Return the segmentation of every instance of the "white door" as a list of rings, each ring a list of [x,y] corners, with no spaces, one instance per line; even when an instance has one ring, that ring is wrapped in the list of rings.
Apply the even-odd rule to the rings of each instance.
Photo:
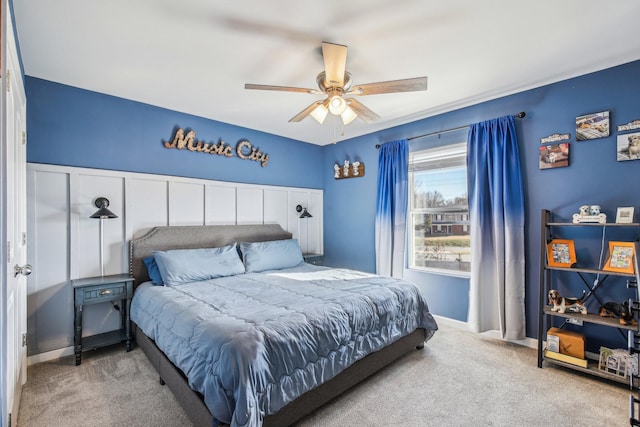
[[[4,375],[6,387],[4,395],[6,409],[12,416],[12,425],[16,423],[22,385],[26,380],[26,310],[27,290],[26,275],[31,271],[26,261],[27,252],[26,241],[26,125],[26,98],[18,61],[10,18],[3,16],[7,28],[6,35],[7,45],[4,70],[2,77],[4,129],[2,138],[6,148],[5,166],[6,178],[4,213],[6,224],[6,294],[4,333],[6,339]],[[3,423],[8,420],[9,415],[5,413]]]

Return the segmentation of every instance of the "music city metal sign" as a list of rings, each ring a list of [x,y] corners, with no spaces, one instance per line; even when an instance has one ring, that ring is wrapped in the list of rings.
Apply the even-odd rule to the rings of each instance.
[[[227,157],[237,157],[244,160],[252,160],[258,162],[264,168],[268,162],[269,155],[261,152],[259,148],[255,147],[246,139],[242,139],[237,142],[235,149],[220,138],[217,143],[196,140],[196,135],[195,131],[191,130],[186,133],[182,128],[178,128],[171,142],[165,141],[163,143],[164,147],[170,149],[174,148],[179,150],[186,149],[191,151]]]

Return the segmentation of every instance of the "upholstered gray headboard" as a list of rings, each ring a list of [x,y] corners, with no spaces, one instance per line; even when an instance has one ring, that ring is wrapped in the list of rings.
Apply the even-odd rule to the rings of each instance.
[[[166,226],[154,227],[144,235],[130,241],[129,250],[129,272],[134,278],[134,286],[149,280],[146,267],[143,262],[143,258],[150,256],[152,251],[178,249],[188,249],[214,247],[218,247],[238,242],[255,242],[288,239],[292,238],[292,234],[286,231],[279,224],[266,224],[262,225],[221,225],[199,226]]]

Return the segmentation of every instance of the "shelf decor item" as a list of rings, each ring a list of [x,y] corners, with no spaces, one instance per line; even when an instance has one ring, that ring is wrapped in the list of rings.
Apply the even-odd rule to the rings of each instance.
[[[599,223],[606,224],[606,214],[600,212],[600,205],[582,205],[579,209],[579,213],[573,214],[572,219],[572,223]]]
[[[588,368],[588,359],[583,359],[578,358],[562,353],[558,353],[545,349],[544,354],[545,357],[584,368]]]
[[[571,268],[576,262],[575,248],[573,240],[559,239],[553,239],[547,245],[548,265],[554,267],[564,267]]]
[[[600,351],[598,369],[603,372],[624,378],[627,378],[628,375],[637,375],[638,371],[638,365],[637,354],[629,354],[628,350],[624,349],[612,349],[601,346]]]
[[[633,221],[634,207],[617,207],[616,223],[625,224],[629,224],[633,223]]]
[[[634,270],[633,260],[635,251],[633,242],[613,242],[609,242],[609,256],[603,269],[603,270],[608,271],[632,274],[634,274]]]
[[[559,353],[564,354],[579,359],[586,359],[585,354],[585,336],[576,332],[560,329],[556,327],[552,327],[547,332],[547,338],[550,336],[557,336],[559,340]]]

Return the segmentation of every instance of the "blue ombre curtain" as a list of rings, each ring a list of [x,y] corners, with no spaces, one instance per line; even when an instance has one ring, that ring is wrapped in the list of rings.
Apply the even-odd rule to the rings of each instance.
[[[384,276],[403,277],[405,242],[408,192],[408,140],[391,141],[380,146],[379,154],[377,196],[375,227],[376,273]]]
[[[468,322],[472,330],[479,332],[499,330],[503,339],[517,340],[526,338],[526,324],[524,303],[525,293],[524,197],[514,116],[506,116],[471,125],[468,136],[468,179],[471,246],[471,271]]]

